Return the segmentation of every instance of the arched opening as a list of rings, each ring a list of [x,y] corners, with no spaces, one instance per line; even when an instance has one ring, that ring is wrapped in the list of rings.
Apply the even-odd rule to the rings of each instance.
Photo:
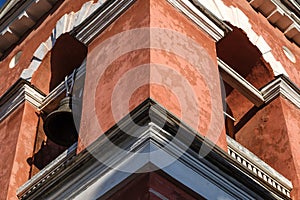
[[[50,91],[51,91],[59,84],[63,81],[64,81],[65,76],[70,75],[73,71],[75,69],[79,67],[82,63],[86,57],[87,53],[87,47],[77,40],[68,34],[64,34],[58,38],[55,44],[52,49],[51,58],[51,68]]]
[[[244,31],[236,27],[232,27],[232,31],[217,43],[217,56],[223,61],[228,64],[231,68],[257,88],[260,88],[269,82],[274,78],[272,69],[262,56],[262,54],[258,48],[254,45],[251,42]],[[233,88],[228,85],[227,89],[229,94]]]
[[[268,63],[264,59],[262,54],[258,48],[254,45],[252,43],[244,32],[244,31],[236,27],[232,27],[233,30],[225,37],[217,43],[217,54],[218,58],[228,65],[231,69],[241,77],[241,79],[245,80],[245,84],[251,84],[251,86],[258,90],[274,79],[273,71]],[[223,111],[229,115],[225,117],[225,127],[226,125],[228,135],[234,138],[237,133],[247,120],[249,120],[258,108],[258,106],[253,103],[247,95],[247,91],[241,93],[235,82],[224,81],[224,93],[223,97],[228,109]],[[230,118],[234,116],[235,122]]]
[[[74,116],[73,112],[76,111],[76,117],[72,119],[74,123],[76,130],[79,130],[79,127],[81,115],[82,99],[85,76],[85,59],[87,55],[87,47],[68,34],[64,34],[57,39],[51,51],[50,51],[42,62],[41,68],[37,73],[35,79],[36,83],[41,83],[43,73],[48,72],[49,76],[45,76],[44,79],[48,81],[48,86],[44,85],[44,90],[50,89],[49,90],[48,98],[43,106],[37,130],[36,143],[34,149],[33,156],[27,159],[28,164],[32,165],[31,176],[35,174],[42,169],[68,148],[75,142],[77,142],[77,134],[75,139],[73,138],[72,142],[66,145],[62,145],[50,139],[45,132],[45,121],[50,114],[58,109],[62,100],[66,97],[66,89],[70,90],[72,84],[72,89],[70,95],[71,99],[76,99],[76,105],[74,104],[75,100],[70,101],[70,107],[72,110],[71,116]],[[64,119],[60,118],[60,124],[55,124],[58,126],[65,126]],[[59,130],[58,128],[53,130]],[[74,84],[71,83],[73,80]]]

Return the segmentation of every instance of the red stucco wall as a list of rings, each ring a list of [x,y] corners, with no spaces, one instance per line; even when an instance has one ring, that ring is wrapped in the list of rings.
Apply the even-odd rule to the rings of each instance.
[[[290,144],[289,149],[282,148],[281,147],[281,151],[285,152],[286,154],[289,153],[290,148],[291,154],[292,155],[286,155],[286,157],[290,157],[291,156],[293,159],[293,163],[295,167],[295,172],[293,172],[293,171],[286,175],[290,180],[292,180],[294,188],[292,192],[292,194],[294,198],[292,199],[299,199],[300,197],[300,152],[299,148],[300,140],[300,112],[299,108],[298,108],[289,101],[283,98],[281,98],[281,102],[283,113],[284,118],[286,125],[287,133],[286,133],[289,139]],[[289,168],[285,169],[289,171]]]
[[[300,199],[299,184],[299,158],[300,153],[298,149],[299,147],[299,109],[289,101],[281,97],[279,97],[268,105],[259,110],[256,114],[252,113],[252,118],[248,117],[249,119],[236,135],[236,140],[246,147],[279,172],[293,182],[294,188],[292,192],[292,199]],[[298,46],[287,39],[281,31],[270,24],[266,18],[261,14],[253,9],[250,5],[248,1],[236,1],[224,0],[223,2],[228,6],[236,7],[246,14],[249,20],[252,29],[258,35],[262,36],[271,48],[271,52],[274,56],[276,60],[280,62],[288,74],[290,79],[298,85],[300,84],[299,78],[300,72],[299,62],[300,56],[300,50]],[[234,90],[227,98],[228,104],[232,105],[234,117],[239,121],[253,106],[246,98]],[[264,71],[264,67],[255,66],[246,79],[258,88],[269,82],[270,77],[268,71]],[[284,46],[288,47],[296,57],[296,63],[291,62],[284,53],[282,47]],[[268,63],[265,64],[269,70]]]
[[[215,142],[226,151],[227,146],[222,122],[223,118],[219,82],[219,77],[217,69],[215,44],[213,40],[167,2],[163,1],[139,0],[95,40],[89,46],[83,110],[83,116],[81,125],[79,151],[89,144],[102,134],[143,101],[150,97],[158,102],[201,134],[206,136]],[[117,56],[106,67],[103,63],[122,48],[132,48],[133,39],[129,39],[130,35],[116,43],[112,43],[110,47],[105,46],[108,38],[117,37],[119,33],[134,29],[149,27],[153,29],[145,29],[136,35],[140,43],[146,43],[145,49],[129,49],[130,51]],[[202,49],[202,53],[188,54],[209,72],[209,79],[214,81],[207,82],[207,75],[203,74],[200,69],[195,66],[191,59],[179,53],[192,51],[188,43],[180,47],[182,51],[178,53],[178,49],[173,50],[159,49],[154,47],[166,45],[175,46],[178,41],[174,38],[170,40],[174,35],[167,35],[175,32],[188,40],[192,40],[195,45]],[[217,103],[222,119],[211,123],[213,103],[212,95],[215,95],[214,100],[218,99]],[[213,83],[215,91],[209,91],[208,84]],[[221,130],[213,129],[221,123]],[[128,98],[128,94],[136,95]],[[96,113],[96,117],[90,113]],[[94,76],[99,76],[97,80]]]
[[[16,149],[16,144],[18,139],[18,135],[20,130],[24,108],[24,106],[19,106],[14,112],[10,114],[11,115],[1,122],[0,123],[0,154],[1,158],[0,167],[0,180],[1,188],[0,199],[6,199],[7,194],[9,186],[10,178],[15,157]]]
[[[30,166],[26,160],[32,156],[36,137],[38,119],[38,115],[36,113],[36,109],[30,104],[26,102],[24,106],[23,116],[20,122],[22,122],[18,133],[18,137],[15,148],[14,163],[13,161],[12,169],[9,182],[9,187],[7,197],[9,199],[17,199],[16,195],[17,189],[27,181],[30,175]]]
[[[297,108],[284,98],[279,97],[268,105],[256,113],[241,129],[236,135],[236,140],[271,166],[280,173],[293,182],[294,190],[293,188],[292,195],[293,199],[299,199],[299,154],[299,118],[300,112],[298,108]]]
[[[159,200],[163,197],[168,199],[195,200],[200,200],[205,199],[200,196],[195,194],[188,189],[179,183],[168,177],[162,173],[146,173],[141,175],[140,174],[134,175],[116,187],[110,196],[108,194],[106,198],[113,200],[126,199],[131,199],[154,200]]]
[[[38,118],[35,113],[35,109],[28,103],[24,103],[26,104],[21,105],[12,113],[4,120],[0,124],[0,133],[1,137],[0,144],[1,142],[0,149],[1,149],[0,153],[1,157],[0,168],[1,170],[0,183],[2,187],[0,195],[0,199],[17,199],[16,194],[17,189],[27,181],[29,177],[30,173],[30,166],[27,162],[27,158],[32,156],[36,134],[36,130]]]

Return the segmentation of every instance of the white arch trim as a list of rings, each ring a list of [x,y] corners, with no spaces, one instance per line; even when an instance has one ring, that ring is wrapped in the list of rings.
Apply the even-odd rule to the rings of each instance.
[[[107,0],[100,0],[96,3],[95,4],[93,0],[85,3],[83,5],[79,11],[75,13],[73,12],[66,14],[61,18],[57,21],[56,25],[48,39],[45,42],[41,43],[34,53],[33,56],[32,60],[28,68],[23,70],[21,76],[21,78],[26,80],[31,81],[32,76],[34,73],[39,67],[42,61],[46,55],[53,47],[56,41],[62,34],[67,33],[71,31],[80,24],[86,19]]]
[[[253,30],[248,18],[241,10],[235,7],[231,6],[229,7],[224,4],[222,0],[193,0],[195,5],[203,6],[220,19],[224,21],[228,21],[233,25],[237,27],[242,29],[247,35],[252,44],[256,46],[260,50],[262,54],[264,59],[269,63],[272,69],[275,76],[282,74],[286,75],[288,78],[288,75],[282,64],[278,61],[277,61],[272,53],[272,50],[263,37],[263,36],[259,35]]]
[[[275,76],[282,74],[288,76],[288,75],[281,63],[275,59],[274,55],[272,54],[272,50],[265,40],[264,40],[263,36],[259,35],[253,30],[248,18],[242,11],[235,7],[231,6],[229,7],[224,4],[222,0],[192,0],[197,5],[205,6],[207,9],[220,19],[225,21],[229,21],[233,25],[244,30],[247,35],[249,39],[254,45],[258,47],[262,54],[264,59],[269,63],[272,69]],[[86,19],[98,8],[107,0],[99,0],[95,4],[93,0],[85,3],[78,12],[75,13],[73,12],[66,14],[56,23],[56,25],[48,39],[39,46],[34,53],[33,58],[28,68],[23,70],[21,77],[26,80],[30,81],[34,72],[38,69],[42,61],[46,55],[53,47],[57,39],[63,34],[71,31],[80,24]]]

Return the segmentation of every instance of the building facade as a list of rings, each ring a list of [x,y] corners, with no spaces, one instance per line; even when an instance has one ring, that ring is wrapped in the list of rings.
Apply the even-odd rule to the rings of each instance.
[[[300,199],[300,88],[300,68],[298,64],[300,57],[300,4],[293,0],[81,0],[9,0],[0,10],[0,149],[0,182],[2,186],[0,199],[169,199]]]

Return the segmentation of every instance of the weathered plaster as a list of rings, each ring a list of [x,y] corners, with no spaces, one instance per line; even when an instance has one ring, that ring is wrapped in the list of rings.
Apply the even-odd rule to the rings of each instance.
[[[24,108],[24,104],[17,109],[8,117],[0,123],[0,154],[1,158],[0,167],[1,168],[0,175],[0,180],[1,188],[0,199],[6,199],[10,185],[10,181],[12,170],[12,168],[14,165],[16,150],[16,144],[18,140],[18,135],[20,130]]]
[[[289,139],[289,143],[290,145],[289,147],[291,151],[291,155],[293,159],[293,162],[295,166],[295,171],[286,176],[292,180],[294,185],[294,190],[292,194],[295,200],[300,198],[300,152],[299,148],[300,140],[300,120],[299,122],[300,116],[300,112],[299,108],[298,108],[292,104],[287,100],[283,98],[280,98],[283,112],[284,119],[286,124],[287,133],[286,133]]]
[[[190,126],[201,134],[206,136],[225,150],[227,145],[224,131],[212,131],[217,125],[211,111],[214,99],[218,102],[213,104],[220,106],[218,111],[222,117],[217,123],[223,120],[220,92],[217,67],[215,45],[214,41],[168,3],[164,1],[139,0],[99,36],[89,47],[87,62],[87,73],[85,87],[82,124],[80,134],[79,152],[128,113],[133,108],[147,98],[151,97],[171,112],[175,114]],[[167,33],[164,39],[160,40],[157,32],[150,29],[141,36],[143,45],[146,49],[140,50],[133,50],[120,56],[107,66],[100,66],[106,63],[105,59],[124,47],[132,44],[130,37],[124,39],[110,48],[105,47],[105,51],[100,48],[108,39],[125,31],[145,27],[150,27],[155,29],[174,31],[179,34],[194,41],[194,45],[204,49],[197,55],[188,53],[200,65],[205,67],[210,74],[202,74],[201,70],[193,65],[189,59],[183,55],[177,55],[171,51],[156,49],[152,47],[167,45],[176,46],[176,39],[170,40]],[[216,86],[216,91],[210,91],[206,82],[208,76]],[[188,52],[192,46],[182,46],[182,52]],[[97,86],[96,94],[91,93],[95,86],[94,79]],[[97,119],[90,115],[93,111],[97,113]],[[100,70],[104,70],[99,76],[99,82],[96,77]],[[140,95],[128,98],[128,94]],[[144,89],[143,93],[140,89],[142,85]],[[95,121],[100,124],[101,131]],[[196,99],[191,100],[195,95]],[[217,96],[212,97],[212,93]],[[176,106],[175,102],[180,102]]]
[[[299,110],[291,104],[281,97],[279,97],[271,102],[271,103],[256,113],[241,129],[236,135],[236,140],[284,176],[293,182],[294,189],[292,191],[291,195],[294,199],[298,199],[299,191],[299,165],[297,157],[299,154],[298,147],[295,148],[299,143],[297,126],[299,125],[298,121],[299,117],[297,117]]]
[[[38,117],[35,112],[35,108],[33,106],[26,102],[24,106],[24,110],[22,118],[20,121],[21,123],[20,129],[18,131],[18,138],[15,144],[15,149],[16,148],[9,182],[9,186],[8,190],[7,199],[17,199],[16,194],[17,189],[25,182],[28,180],[30,171],[30,166],[27,162],[27,158],[31,157],[32,155],[35,142],[36,134],[37,129]]]

